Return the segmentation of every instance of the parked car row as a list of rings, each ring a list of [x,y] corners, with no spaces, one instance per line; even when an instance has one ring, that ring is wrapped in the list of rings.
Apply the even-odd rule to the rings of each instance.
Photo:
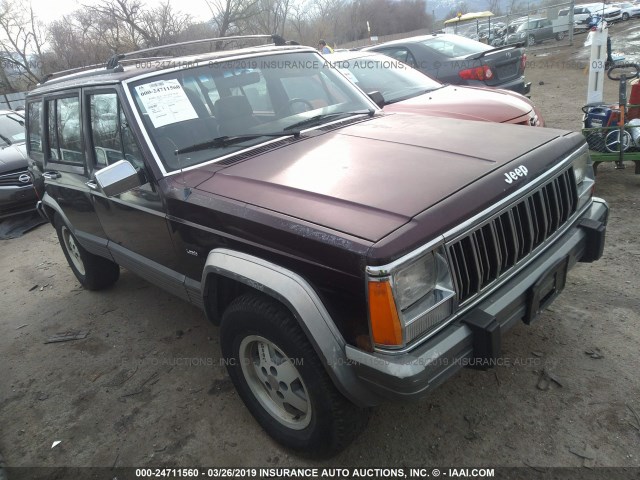
[[[587,30],[595,17],[603,19],[609,23],[614,23],[618,21],[625,21],[635,16],[640,16],[640,6],[637,13],[633,13],[634,7],[631,3],[624,2],[624,3],[605,4],[601,3],[594,3],[575,5],[573,8],[574,29],[581,30]],[[558,18],[568,17],[570,13],[570,8],[564,8],[558,11]]]

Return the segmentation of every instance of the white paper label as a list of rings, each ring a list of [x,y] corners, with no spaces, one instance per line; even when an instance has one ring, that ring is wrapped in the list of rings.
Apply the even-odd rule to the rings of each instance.
[[[142,85],[135,87],[142,104],[146,111],[155,128],[187,120],[198,118],[197,114],[178,80],[173,79],[171,80],[162,80]]]

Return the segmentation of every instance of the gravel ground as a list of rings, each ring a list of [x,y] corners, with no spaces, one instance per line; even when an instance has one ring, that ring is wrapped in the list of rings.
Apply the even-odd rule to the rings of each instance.
[[[535,469],[550,466],[640,466],[640,387],[638,349],[640,342],[640,245],[636,236],[640,229],[638,211],[640,179],[630,166],[622,171],[605,164],[599,168],[597,193],[611,204],[611,217],[604,259],[594,264],[581,264],[571,271],[565,291],[533,326],[518,325],[503,339],[504,363],[488,372],[464,370],[421,402],[385,405],[375,410],[368,429],[351,447],[334,459],[318,462],[300,458],[280,448],[257,425],[236,394],[219,360],[218,330],[207,322],[201,312],[124,270],[115,287],[101,294],[82,290],[67,265],[52,227],[47,224],[18,239],[0,242],[1,353],[0,372],[0,449],[8,466],[36,466],[292,466],[516,466],[544,478]],[[580,107],[586,98],[585,49],[581,47],[550,47],[530,55],[527,76],[534,84],[532,95],[550,127],[580,129]],[[43,343],[50,335],[71,330],[87,330],[87,338],[63,343]],[[638,33],[636,25],[614,29],[614,48]],[[555,377],[544,390],[539,382],[543,368]],[[604,98],[617,99],[617,85],[610,81]]]

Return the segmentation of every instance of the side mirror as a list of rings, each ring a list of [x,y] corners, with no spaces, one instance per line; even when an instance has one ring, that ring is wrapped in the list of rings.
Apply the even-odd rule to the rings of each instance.
[[[367,94],[369,97],[375,104],[381,108],[383,108],[385,104],[385,100],[382,94],[378,91],[367,92]]]
[[[120,160],[96,172],[95,177],[98,184],[107,197],[111,197],[128,191],[142,185],[140,178],[138,173],[130,162],[126,160]]]

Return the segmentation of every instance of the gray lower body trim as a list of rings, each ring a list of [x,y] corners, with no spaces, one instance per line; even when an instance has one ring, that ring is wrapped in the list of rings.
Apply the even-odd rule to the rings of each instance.
[[[184,284],[190,303],[191,303],[204,311],[204,300],[201,289],[201,283],[187,277]]]
[[[112,242],[108,242],[108,247],[112,254],[114,261],[123,267],[133,272],[153,284],[186,301],[190,301],[190,298],[185,287],[185,275],[181,274],[147,258]]]
[[[431,391],[474,358],[474,333],[464,322],[464,316],[424,343],[402,354],[369,353],[348,345],[346,347],[346,356],[357,372],[360,381],[380,396],[393,399],[418,397]],[[554,242],[553,247],[549,249],[502,286],[480,302],[476,308],[494,318],[499,323],[501,336],[524,318],[527,313],[529,293],[534,284],[540,279],[556,264],[563,259],[567,259],[569,268],[582,258],[587,248],[587,233],[576,223]],[[606,224],[609,208],[603,200],[595,199],[593,204],[582,217]]]
[[[75,235],[82,246],[90,253],[115,261],[108,248],[108,240],[100,237],[77,230],[76,229]]]

